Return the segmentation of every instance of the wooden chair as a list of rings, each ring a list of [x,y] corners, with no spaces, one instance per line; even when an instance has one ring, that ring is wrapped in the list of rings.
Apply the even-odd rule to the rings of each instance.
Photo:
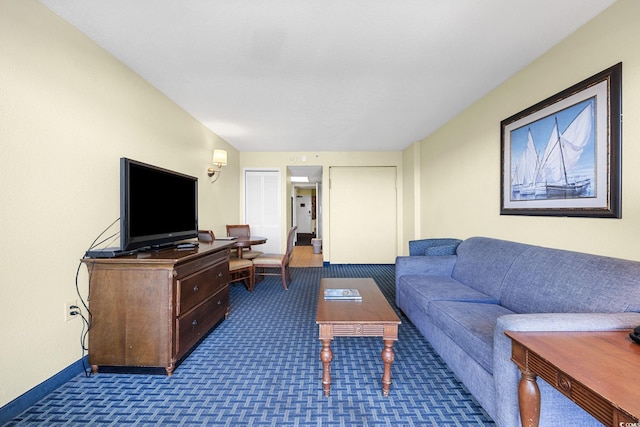
[[[235,225],[226,225],[227,235],[229,237],[246,237],[250,236],[250,226],[247,224],[239,224]],[[247,259],[253,259],[262,254],[264,252],[252,250],[250,246],[243,249],[242,258]]]
[[[209,243],[215,241],[215,235],[213,231],[211,230],[198,230],[198,239],[200,242]]]
[[[254,276],[265,276],[270,275],[277,276],[281,276],[283,287],[288,291],[287,282],[291,280],[289,265],[289,263],[293,249],[294,238],[297,227],[292,227],[289,231],[287,241],[287,246],[285,254],[263,254],[253,259],[253,262],[255,271]],[[278,269],[278,272],[264,272],[268,269]]]
[[[234,284],[238,282],[243,282],[245,287],[251,292],[254,290],[255,280],[254,266],[252,260],[243,258],[232,257],[229,262],[230,284]]]
[[[255,283],[254,276],[254,269],[252,261],[248,259],[240,259],[236,257],[232,257],[229,262],[230,284],[242,281],[247,289],[251,292],[253,291]],[[198,241],[205,243],[210,243],[215,241],[215,233],[211,230],[198,230]]]

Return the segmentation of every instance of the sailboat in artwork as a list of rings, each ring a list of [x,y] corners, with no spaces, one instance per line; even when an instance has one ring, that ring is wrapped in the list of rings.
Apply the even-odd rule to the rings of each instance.
[[[546,186],[547,197],[559,197],[564,198],[577,197],[585,191],[590,184],[590,178],[583,178],[579,179],[571,175],[583,152],[591,137],[593,118],[591,103],[583,109],[561,135],[558,130],[557,119],[540,163],[538,182],[544,182]]]
[[[523,196],[527,196],[535,193],[535,185],[536,175],[538,171],[538,156],[535,147],[531,131],[529,128],[527,146],[521,155],[516,165],[513,181],[517,187],[517,191]]]
[[[587,177],[576,177],[573,171],[592,135],[593,119],[592,103],[589,103],[575,118],[562,134],[559,131],[556,116],[554,126],[544,151],[541,156],[537,155],[531,132],[529,129],[527,147],[518,160],[513,177],[514,191],[519,192],[521,197],[528,198],[535,196],[546,198],[568,198],[579,197],[587,190],[591,183],[591,179]]]

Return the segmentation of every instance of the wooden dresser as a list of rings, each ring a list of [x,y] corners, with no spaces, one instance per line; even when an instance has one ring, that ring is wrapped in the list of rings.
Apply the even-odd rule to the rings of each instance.
[[[92,323],[89,332],[89,361],[93,372],[97,372],[100,366],[158,368],[164,368],[170,376],[177,365],[216,324],[229,314],[229,249],[233,242],[218,241],[210,244],[204,243],[193,249],[167,249],[155,252],[142,252],[135,255],[106,259],[82,259],[89,272],[89,307],[92,317]]]

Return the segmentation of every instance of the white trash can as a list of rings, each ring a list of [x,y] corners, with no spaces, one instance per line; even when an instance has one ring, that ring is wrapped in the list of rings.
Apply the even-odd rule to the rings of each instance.
[[[322,239],[316,238],[311,239],[311,240],[313,248],[313,253],[315,254],[319,254],[321,253]]]

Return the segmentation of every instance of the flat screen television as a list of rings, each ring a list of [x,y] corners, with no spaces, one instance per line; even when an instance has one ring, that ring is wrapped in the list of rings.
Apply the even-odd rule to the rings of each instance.
[[[198,184],[197,178],[126,158],[120,158],[120,232],[121,250],[125,251],[160,248],[171,245],[178,241],[197,237],[198,223]]]

